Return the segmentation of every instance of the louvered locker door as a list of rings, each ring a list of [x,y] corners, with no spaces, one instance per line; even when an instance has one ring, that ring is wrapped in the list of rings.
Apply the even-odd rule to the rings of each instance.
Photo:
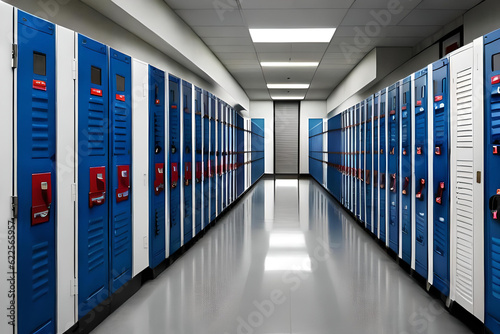
[[[387,113],[387,91],[385,89],[380,92],[380,135],[379,162],[380,184],[379,200],[380,204],[380,234],[379,238],[383,243],[387,244],[387,240],[386,235],[388,228],[387,214],[388,210],[387,190],[388,186],[387,154],[388,150],[387,132],[388,127],[387,124],[388,120]]]
[[[193,204],[192,200],[193,190],[193,172],[192,167],[193,161],[192,157],[193,153],[193,142],[192,138],[193,132],[192,114],[193,114],[192,102],[193,102],[192,96],[193,91],[192,84],[182,80],[182,106],[183,110],[182,114],[183,140],[182,156],[183,172],[182,171],[183,179],[182,185],[183,193],[183,232],[184,236],[183,241],[183,245],[190,241],[193,235]]]
[[[410,265],[412,260],[412,235],[411,212],[412,188],[411,184],[412,180],[412,162],[411,157],[412,153],[411,144],[411,130],[412,126],[411,122],[412,90],[412,86],[411,77],[404,79],[401,85],[401,90],[400,117],[401,121],[400,152],[400,178],[401,190],[399,194],[400,203],[399,212],[401,223],[401,232],[400,230],[402,257],[403,261]],[[425,104],[426,99],[420,98],[420,104]]]
[[[484,320],[484,245],[483,241],[484,233],[483,224],[484,208],[483,180],[476,178],[481,177],[483,169],[483,97],[474,92],[474,87],[483,87],[482,63],[475,63],[474,57],[478,57],[477,52],[481,53],[482,60],[482,42],[476,41],[474,46],[468,45],[450,56],[450,81],[451,159],[451,205],[450,209],[451,249],[450,259],[451,263],[451,298],[479,319]],[[489,171],[485,170],[486,176],[490,175]],[[433,219],[439,214],[435,211]],[[492,174],[498,174],[495,169]]]
[[[196,235],[201,232],[202,226],[203,198],[202,189],[203,191],[203,149],[202,151],[203,135],[202,100],[202,90],[195,86],[194,103],[195,120],[194,147],[195,160],[194,167],[194,176],[195,190],[194,201],[195,205],[194,212],[195,212],[194,219],[195,233]]]

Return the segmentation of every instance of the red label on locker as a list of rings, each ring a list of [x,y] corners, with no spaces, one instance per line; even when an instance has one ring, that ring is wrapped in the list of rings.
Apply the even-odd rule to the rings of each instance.
[[[154,183],[155,191],[155,195],[159,195],[160,193],[164,191],[164,163],[156,163],[155,166],[155,179]]]
[[[33,80],[33,89],[41,90],[45,91],[47,90],[46,83],[45,81],[37,80]]]
[[[491,78],[491,83],[492,85],[499,84],[500,82],[500,76],[495,76]]]
[[[90,190],[89,193],[89,209],[95,206],[104,204],[105,200],[106,188],[106,167],[91,167],[89,171]]]
[[[156,105],[159,105],[160,104],[160,100],[158,99],[156,99],[155,102]]]
[[[422,101],[417,101],[416,104],[418,106],[422,106]]]
[[[402,109],[404,111],[408,110],[407,109],[407,106],[403,106]]]
[[[395,115],[396,113],[396,111],[395,110],[391,110],[390,113],[390,115]]]
[[[498,154],[498,146],[493,146],[493,154],[496,155]]]
[[[103,95],[102,90],[94,88],[91,88],[91,95],[102,97]]]
[[[443,96],[435,96],[435,97],[434,101],[437,102],[439,102],[443,100]]]
[[[117,94],[116,95],[116,100],[122,101],[125,102],[125,95]]]
[[[50,217],[50,209],[52,200],[51,177],[51,173],[45,173],[41,174],[32,174],[32,210],[31,214],[32,216],[31,221],[32,225],[36,225],[44,223],[49,221]]]
[[[171,109],[177,109],[177,105],[171,105]]]
[[[130,184],[130,167],[127,165],[119,165],[121,166],[117,166],[118,180],[118,187],[116,190],[116,200],[118,203],[123,201],[128,200],[129,196]]]
[[[178,164],[176,163],[171,163],[171,188],[176,188],[177,186],[178,178],[179,180],[178,173]]]

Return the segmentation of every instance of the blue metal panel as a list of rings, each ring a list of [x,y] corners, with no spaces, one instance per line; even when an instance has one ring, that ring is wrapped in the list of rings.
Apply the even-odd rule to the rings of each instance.
[[[366,145],[365,149],[366,159],[365,173],[366,195],[366,209],[365,216],[367,229],[371,231],[372,227],[372,132],[373,118],[372,114],[373,110],[373,99],[371,96],[366,102],[366,128]]]
[[[412,226],[411,221],[412,216],[411,212],[412,194],[411,178],[412,174],[411,161],[412,152],[411,143],[411,130],[412,86],[411,76],[405,79],[404,79],[401,87],[402,93],[402,100],[400,104],[401,130],[401,145],[400,149],[401,157],[401,162],[400,160],[402,176],[401,197],[402,220],[401,224],[402,232],[402,260],[408,264],[411,264],[412,248]],[[420,104],[425,104],[424,99]]]
[[[252,129],[251,127],[252,135],[251,143],[252,159],[252,168],[251,183],[254,184],[264,173],[264,119],[252,119]]]
[[[209,178],[210,144],[210,125],[209,102],[209,93],[203,90],[203,130],[204,134],[203,139],[203,165],[204,169],[203,186],[203,204],[204,208],[203,215],[203,221],[204,219],[203,228],[205,228],[210,222],[210,183],[211,179]]]
[[[112,191],[108,191],[106,182],[109,178],[108,139],[108,121],[109,117],[108,108],[108,60],[107,47],[79,34],[78,39],[78,141],[79,148],[78,187],[79,196],[78,225],[78,275],[79,317],[81,318],[109,296],[109,212],[108,201],[114,199]],[[92,72],[94,72],[94,80],[90,80]],[[97,186],[99,182],[99,187],[92,189],[90,185]],[[104,190],[101,194],[97,190]]]
[[[423,70],[415,74],[415,99],[416,103],[414,111],[415,119],[415,145],[413,153],[414,156],[415,180],[416,193],[412,196],[415,196],[416,230],[415,241],[415,271],[426,279],[428,275],[428,204],[428,154],[427,150],[428,146],[428,96],[427,87],[428,75],[427,70]]]
[[[132,246],[131,185],[130,181],[132,172],[131,165],[132,160],[131,131],[131,57],[110,48],[110,77],[109,81],[110,87],[109,111],[110,115],[110,130],[109,151],[110,165],[109,178],[110,188],[113,199],[109,201],[110,207],[110,266],[111,294],[132,278]]]
[[[209,170],[210,180],[210,217],[210,221],[215,220],[216,216],[216,177],[215,177],[217,169],[216,162],[216,134],[215,136],[216,128],[216,122],[215,118],[216,112],[216,99],[214,95],[210,94],[210,157],[210,166]]]
[[[192,239],[193,231],[192,218],[193,220],[192,211],[193,207],[192,198],[193,187],[192,182],[192,155],[193,149],[192,136],[193,132],[192,127],[192,85],[186,81],[182,81],[183,89],[182,88],[183,108],[183,135],[184,139],[183,156],[183,178],[184,200],[184,218],[183,222],[184,226],[184,245]]]
[[[485,305],[486,309],[485,324],[488,329],[495,333],[500,333],[500,225],[498,221],[500,178],[498,171],[500,160],[498,153],[498,146],[500,142],[500,82],[497,78],[500,74],[499,61],[500,55],[500,30],[485,36],[484,40],[485,46],[485,79],[484,83],[485,91],[485,165],[485,257],[485,294]]]
[[[379,186],[379,172],[378,174],[379,166],[378,167],[379,159],[379,106],[380,100],[378,92],[374,97],[373,125],[373,131],[374,139],[372,153],[373,151],[373,186],[374,190],[373,201],[373,213],[374,235],[378,236],[379,208],[378,210]]]
[[[222,210],[226,209],[227,203],[228,179],[227,169],[228,163],[228,148],[227,137],[228,133],[227,132],[228,112],[226,103],[222,103],[222,107],[221,112],[222,110],[221,127],[222,131],[221,144],[221,157],[222,161],[221,172],[221,194]]]
[[[388,138],[389,142],[389,167],[388,165],[389,180],[389,245],[392,250],[397,253],[399,252],[399,213],[398,206],[399,199],[398,188],[398,172],[399,166],[398,162],[399,152],[399,93],[400,91],[399,82],[389,88],[389,96],[388,100],[389,106]]]
[[[150,252],[149,257],[150,267],[154,268],[160,264],[166,257],[165,232],[165,154],[165,73],[159,69],[149,66],[149,127],[150,131],[149,136],[149,170],[150,184],[149,197],[150,205],[149,228]]]
[[[203,123],[202,114],[202,91],[199,87],[195,87],[195,93],[194,98],[195,104],[194,108],[195,114],[195,184],[195,232],[197,234],[201,231],[202,223],[202,208],[203,204],[202,199],[202,186],[203,176],[202,172],[203,156],[202,145],[203,141],[202,134]]]
[[[364,128],[361,119],[361,109],[360,104],[357,104],[355,108],[356,119],[355,134],[355,140],[357,147],[355,154],[355,158],[356,162],[355,164],[356,168],[355,175],[356,173],[356,192],[357,196],[356,201],[356,215],[360,220],[364,221],[364,209],[363,205],[364,201],[361,190],[363,186],[362,175],[363,168],[364,164],[364,160],[362,158],[364,149],[363,144],[362,132]]]
[[[245,186],[244,163],[244,153],[245,149],[244,140],[244,121],[243,117],[237,114],[236,118],[237,134],[237,159],[236,163],[237,167],[236,177],[237,183],[237,195],[239,198],[244,191]]]
[[[386,89],[380,92],[380,147],[379,153],[380,171],[379,169],[380,177],[380,195],[379,199],[380,203],[380,240],[385,243],[386,241],[386,229],[387,213],[386,211],[387,195],[386,183],[388,174],[386,161],[387,155],[386,149],[387,139],[386,137],[387,103],[386,101],[387,97]]]
[[[434,264],[434,280],[433,285],[442,293],[448,296],[450,291],[450,193],[449,133],[450,129],[449,119],[450,114],[449,109],[450,104],[449,99],[449,66],[448,59],[444,59],[433,64],[434,93],[434,144],[435,150],[433,164],[433,174],[435,195],[434,206],[434,246],[433,250]]]
[[[223,102],[219,99],[217,99],[217,115],[216,122],[217,132],[216,155],[217,160],[216,161],[217,166],[216,170],[217,188],[216,195],[217,199],[216,204],[217,202],[217,215],[220,215],[222,210],[222,170],[223,166],[222,153],[222,126]]]
[[[310,175],[315,179],[322,185],[322,178],[323,174],[322,169],[322,157],[323,153],[322,144],[322,119],[309,119],[309,163]]]
[[[365,185],[366,169],[365,151],[366,145],[366,114],[365,103],[361,103],[356,106],[356,109],[360,111],[360,146],[359,150],[361,154],[360,155],[360,172],[359,170],[360,186],[359,194],[360,202],[360,215],[359,217],[362,222],[366,222],[366,183]]]
[[[17,180],[19,205],[17,231],[18,257],[18,309],[19,313],[18,326],[18,333],[56,333],[56,284],[55,225],[56,181],[55,158],[56,147],[55,134],[55,25],[20,11],[18,11],[18,32],[19,45],[17,83]],[[41,62],[42,68],[38,69],[33,64]],[[7,257],[5,244],[3,254]]]
[[[180,174],[180,156],[182,149],[180,145],[180,97],[180,79],[169,74],[169,136],[170,140],[169,161],[170,166],[169,170],[170,190],[169,202],[170,206],[170,254],[174,253],[181,247],[181,214],[180,207],[181,203],[180,190]]]

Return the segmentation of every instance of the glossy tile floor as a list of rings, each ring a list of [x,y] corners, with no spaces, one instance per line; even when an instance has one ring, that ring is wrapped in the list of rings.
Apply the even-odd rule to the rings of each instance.
[[[262,180],[252,191],[190,250],[154,281],[149,282],[135,295],[93,332],[97,334],[111,333],[268,334],[300,333],[309,334],[352,333],[470,333],[462,323],[444,310],[442,303],[432,298],[409,277],[315,182],[307,180]]]

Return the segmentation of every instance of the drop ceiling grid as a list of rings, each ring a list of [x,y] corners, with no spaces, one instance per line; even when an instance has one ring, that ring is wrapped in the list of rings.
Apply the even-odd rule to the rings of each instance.
[[[483,0],[399,0],[403,9],[399,14],[391,16],[389,24],[376,28],[376,35],[367,39],[357,53],[346,55],[341,45],[359,46],[356,36],[367,27],[367,23],[375,21],[376,13],[386,10],[390,0],[164,0],[168,5],[198,34],[246,91],[250,99],[262,99],[268,93],[264,99],[271,98],[266,83],[280,83],[290,77],[292,83],[311,83],[306,98],[325,99],[366,54],[375,47],[412,47],[441,29],[445,25],[463,14]],[[337,31],[330,44],[254,44],[251,39],[248,28],[290,28],[292,27],[336,27]],[[316,70],[260,68],[259,61],[319,61],[320,65]]]

